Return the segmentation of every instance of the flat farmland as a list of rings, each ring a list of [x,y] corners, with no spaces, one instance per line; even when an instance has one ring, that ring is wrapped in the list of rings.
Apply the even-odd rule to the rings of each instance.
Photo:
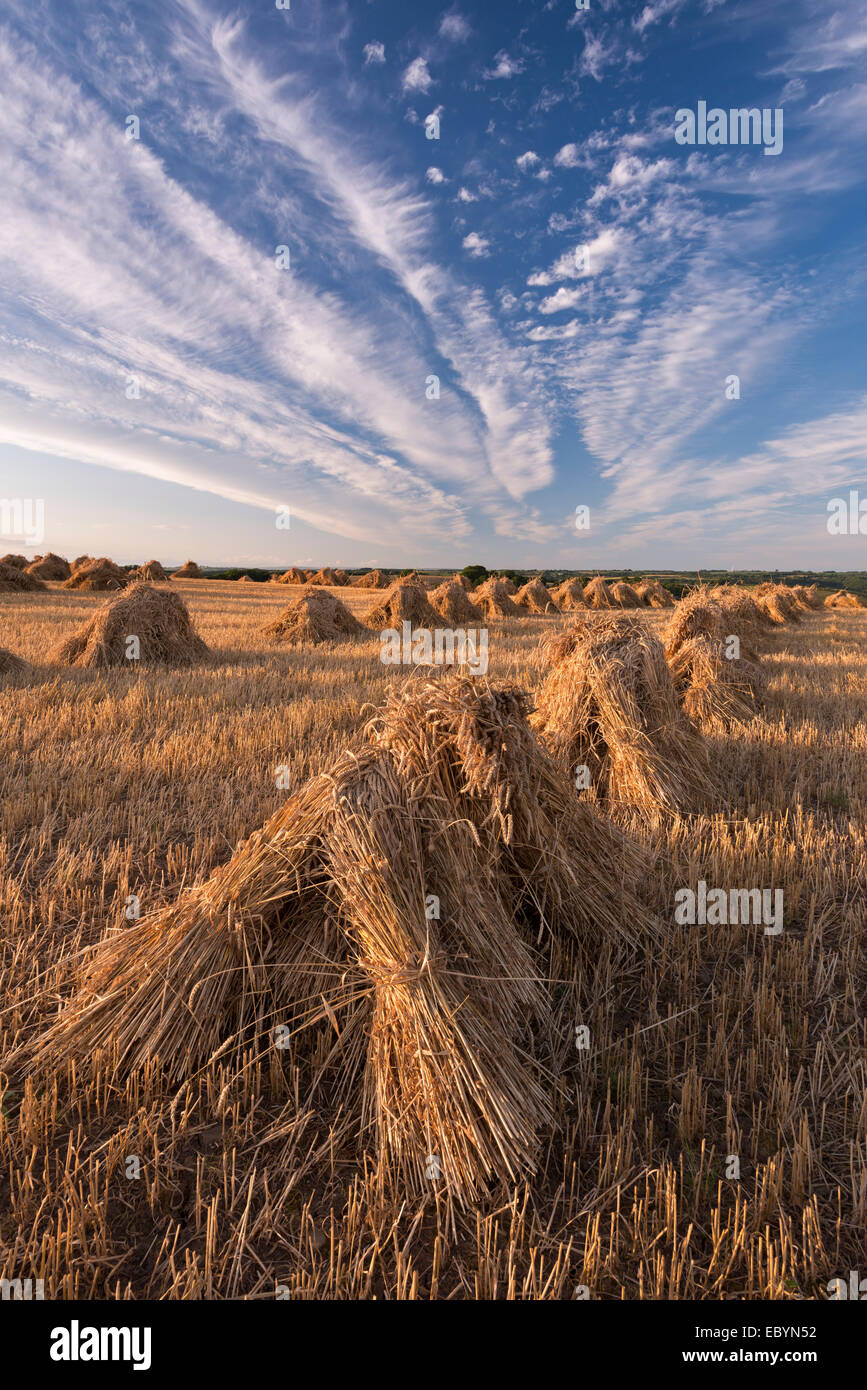
[[[656,818],[624,805],[604,813],[647,857],[642,904],[629,937],[601,951],[578,985],[593,1047],[562,1054],[552,1122],[540,1137],[533,1173],[493,1179],[470,1204],[439,1188],[408,1197],[377,1161],[370,1128],[349,1129],[338,1106],[306,1102],[302,1059],[270,1051],[216,1055],[179,1081],[154,1062],[128,1075],[106,1058],[58,1054],[38,1073],[1,1063],[52,1023],[78,988],[92,946],[108,936],[136,930],[126,911],[134,899],[145,917],[203,883],[296,792],[359,744],[364,726],[391,689],[428,678],[424,669],[382,665],[378,634],[354,642],[277,648],[260,631],[294,596],[287,586],[174,581],[213,657],[189,669],[61,669],[50,651],[95,612],[104,596],[65,591],[1,596],[4,646],[28,659],[29,671],[2,679],[3,770],[0,809],[0,1062],[4,1076],[0,1161],[9,1177],[0,1196],[0,1276],[44,1278],[47,1297],[124,1298],[304,1298],[793,1298],[818,1297],[829,1280],[867,1262],[867,1088],[863,951],[867,917],[867,610],[819,610],[769,632],[761,655],[767,683],[753,720],[704,730],[715,791],[704,807]],[[673,907],[678,888],[701,880],[724,889],[774,886],[785,894],[785,929],[774,938],[754,926],[678,925]],[[543,641],[570,624],[568,614],[490,622],[488,681],[536,692],[548,671]],[[378,600],[375,591],[333,589],[359,618]],[[628,617],[658,634],[670,615],[644,610]]]

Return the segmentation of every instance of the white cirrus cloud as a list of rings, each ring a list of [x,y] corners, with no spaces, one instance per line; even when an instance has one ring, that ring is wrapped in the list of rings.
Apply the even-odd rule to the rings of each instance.
[[[849,6],[835,9],[824,22],[817,22],[816,15],[811,15],[807,22],[788,33],[786,41],[788,56],[773,71],[786,74],[827,72],[842,69],[862,63],[867,54],[867,25],[863,3],[854,3]]]
[[[273,210],[280,230],[270,247],[246,235],[175,179],[146,141],[127,142],[122,123],[30,46],[0,36],[0,60],[10,75],[0,113],[3,179],[8,184],[0,237],[5,282],[0,296],[0,439],[16,447],[173,482],[251,507],[273,508],[289,499],[298,518],[333,534],[361,540],[388,526],[384,543],[433,534],[438,526],[457,536],[468,534],[468,498],[483,506],[550,482],[549,430],[528,355],[505,344],[481,297],[425,258],[432,239],[425,200],[360,155],[352,132],[331,132],[311,99],[284,82],[267,80],[242,53],[242,28],[196,14],[203,25],[180,33],[191,91],[208,89],[222,109],[244,113],[256,135],[246,148],[261,207]],[[384,279],[374,308],[317,284],[314,241],[319,240]],[[310,229],[311,243],[295,232],[289,269],[275,265],[275,243],[284,239],[282,204],[286,167],[305,171],[297,226]],[[59,168],[51,132],[59,122],[80,156]],[[425,380],[434,369],[451,384],[433,410],[425,398]],[[424,310],[428,340],[421,344],[405,310],[409,294]],[[41,235],[50,237],[56,256],[38,254]],[[134,374],[141,394],[129,400],[124,387]]]
[[[372,41],[365,45],[363,52],[365,64],[383,64],[385,61],[385,48],[383,43],[376,41]]]
[[[687,0],[652,0],[651,4],[645,5],[641,12],[633,21],[633,26],[639,33],[643,33],[649,28],[665,19],[678,13],[686,4]]]

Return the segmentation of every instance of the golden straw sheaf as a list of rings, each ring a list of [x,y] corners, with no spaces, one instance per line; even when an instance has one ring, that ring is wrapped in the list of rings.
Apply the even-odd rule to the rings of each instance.
[[[62,1052],[80,1060],[112,1047],[124,1073],[157,1060],[180,1080],[224,1046],[266,1051],[275,1022],[287,1024],[306,1058],[313,1088],[326,1088],[354,1118],[359,1144],[372,1133],[380,1159],[410,1188],[422,1186],[426,1154],[438,1153],[445,1183],[461,1199],[503,1173],[513,1179],[534,1170],[541,1138],[553,1122],[552,1065],[563,1049],[562,1012],[589,974],[604,939],[631,942],[658,929],[636,891],[647,864],[645,852],[585,805],[528,725],[529,695],[517,689],[450,675],[396,687],[368,723],[361,742],[300,790],[210,878],[131,928],[108,936],[93,955],[76,996],[19,1061],[43,1070]],[[563,959],[575,960],[556,1008],[546,980],[563,972]],[[436,916],[426,912],[432,894],[440,904]],[[322,1026],[336,1042],[322,1043]]]

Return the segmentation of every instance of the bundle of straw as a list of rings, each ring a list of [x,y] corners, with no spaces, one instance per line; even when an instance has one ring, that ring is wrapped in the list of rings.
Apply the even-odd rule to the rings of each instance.
[[[515,606],[526,612],[536,614],[556,614],[559,610],[551,594],[540,579],[536,578],[525,584],[517,593],[514,599]]]
[[[168,582],[169,576],[159,561],[155,560],[151,560],[134,570],[131,576],[133,580],[140,580],[150,582]]]
[[[114,591],[124,588],[129,581],[129,575],[109,558],[102,557],[86,561],[73,567],[71,575],[62,586],[67,589],[102,592],[107,591]]]
[[[0,563],[0,592],[45,592],[47,588],[45,582],[23,570],[12,565]]]
[[[615,604],[621,608],[639,608],[643,606],[642,599],[634,588],[628,583],[624,581],[617,581],[611,587],[611,594]]]
[[[765,612],[740,591],[726,594],[699,586],[681,600],[662,635],[666,656],[677,689],[687,713],[702,726],[712,726],[717,719],[724,723],[749,721],[754,715],[756,698],[764,687],[764,677],[755,647],[757,632]],[[738,639],[739,653],[731,641],[732,636]]]
[[[673,594],[656,579],[644,581],[636,586],[636,591],[643,605],[655,608],[670,608],[675,606],[675,600]]]
[[[585,607],[583,595],[583,587],[577,579],[572,578],[566,580],[560,585],[551,591],[553,599],[561,611],[574,611]]]
[[[453,625],[482,622],[483,618],[481,611],[475,605],[464,587],[456,579],[445,582],[429,594],[429,602],[441,619]]]
[[[809,608],[815,610],[821,609],[824,605],[824,600],[816,584],[812,584],[804,589],[804,600]]]
[[[68,561],[63,557],[53,553],[40,557],[27,567],[27,572],[38,579],[53,581],[64,581],[69,578],[72,571]]]
[[[5,648],[0,647],[0,675],[18,674],[28,669],[28,663],[22,658]]]
[[[339,599],[321,589],[307,589],[296,598],[272,621],[263,628],[264,634],[274,642],[296,644],[343,640],[366,635],[365,629]]]
[[[780,626],[788,622],[798,622],[800,618],[800,607],[797,597],[789,587],[783,584],[764,583],[753,590],[753,597],[758,606],[766,615],[772,624]]]
[[[381,570],[375,569],[363,575],[361,575],[351,581],[352,587],[382,589],[389,588],[390,580],[385,576]]]
[[[550,641],[545,649],[552,668],[538,693],[532,723],[564,770],[572,775],[577,765],[589,768],[591,793],[594,798],[633,808],[643,814],[689,810],[707,801],[714,791],[704,741],[680,706],[662,645],[643,621],[617,616],[585,617]]]
[[[486,620],[503,617],[514,617],[521,616],[521,611],[512,600],[505,581],[491,577],[473,592],[473,602],[482,612]]]
[[[364,619],[366,626],[376,630],[399,628],[405,620],[421,628],[434,629],[439,625],[438,615],[430,603],[425,590],[417,584],[401,578],[392,586],[379,603],[369,610]]]
[[[588,582],[583,591],[584,606],[595,609],[602,609],[615,607],[616,603],[610,587],[601,576],[597,575]]]
[[[851,592],[843,590],[839,590],[825,598],[824,602],[824,606],[828,608],[860,608],[864,606],[862,600],[855,594]]]
[[[175,666],[188,666],[209,656],[209,649],[193,627],[187,607],[178,593],[137,581],[129,588],[107,600],[88,622],[69,638],[60,643],[49,658],[60,665],[105,668],[119,665],[134,670],[138,664],[164,663]],[[128,643],[131,636],[138,640],[137,656],[130,658]]]
[[[83,1061],[98,1050],[112,1050],[122,1072],[156,1059],[181,1078],[218,1053],[266,1051],[276,1024],[287,1024],[311,1090],[334,1097],[353,1115],[360,1145],[373,1134],[380,1164],[407,1188],[429,1190],[428,1162],[435,1157],[444,1184],[461,1200],[496,1178],[514,1179],[533,1171],[542,1134],[553,1118],[549,1067],[565,1046],[547,976],[567,948],[588,973],[605,940],[631,942],[638,921],[652,937],[658,930],[637,899],[636,884],[647,866],[642,851],[583,804],[527,725],[528,695],[453,675],[406,683],[370,721],[360,745],[292,795],[284,807],[205,882],[130,928],[110,934],[93,955],[76,997],[15,1065],[53,1067],[59,1054]],[[427,911],[433,894],[439,898],[439,912]]]

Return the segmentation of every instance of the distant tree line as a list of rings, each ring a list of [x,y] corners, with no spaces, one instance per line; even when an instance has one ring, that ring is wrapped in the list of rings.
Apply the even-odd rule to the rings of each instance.
[[[750,587],[766,582],[809,585],[814,583],[829,592],[844,589],[867,599],[867,571],[742,570],[662,571],[658,570],[606,569],[596,570],[550,569],[523,571],[506,568],[489,568],[480,564],[469,564],[460,571],[476,587],[492,576],[511,579],[519,588],[536,576],[547,586],[554,586],[569,578],[575,578],[584,585],[594,573],[610,581],[622,579],[634,584],[645,578],[655,578],[677,598],[700,582],[713,586],[724,583]],[[257,568],[237,568],[213,569],[202,567],[208,578],[234,580],[246,575],[257,582],[267,582],[276,570]],[[382,571],[387,575],[407,575],[410,569]],[[351,569],[346,571],[349,576],[367,571]]]

